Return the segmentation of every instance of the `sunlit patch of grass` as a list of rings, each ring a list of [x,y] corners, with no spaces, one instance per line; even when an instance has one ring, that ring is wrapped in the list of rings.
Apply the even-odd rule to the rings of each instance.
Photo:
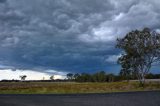
[[[146,83],[144,87],[139,87],[139,86],[138,82],[120,82],[102,83],[85,83],[67,82],[30,82],[13,82],[15,83],[7,82],[0,82],[0,93],[3,94],[63,94],[80,93],[99,93],[116,92],[120,92],[137,91],[154,90],[160,90],[160,82],[150,82]]]

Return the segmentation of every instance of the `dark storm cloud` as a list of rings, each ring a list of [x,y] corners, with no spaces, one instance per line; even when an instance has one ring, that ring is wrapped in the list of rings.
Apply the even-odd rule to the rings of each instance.
[[[0,3],[4,3],[8,0],[0,0]]]
[[[34,70],[41,71],[49,69],[65,71],[72,72],[91,72],[99,70],[118,70],[118,66],[116,65],[116,61],[121,52],[115,48],[115,39],[118,37],[124,36],[127,32],[133,29],[147,27],[157,30],[159,30],[159,23],[160,19],[159,10],[159,6],[160,2],[155,0],[151,1],[147,0],[146,1],[134,0],[123,1],[115,0],[44,0],[0,0],[0,65],[5,66],[13,67],[16,69],[29,69]]]

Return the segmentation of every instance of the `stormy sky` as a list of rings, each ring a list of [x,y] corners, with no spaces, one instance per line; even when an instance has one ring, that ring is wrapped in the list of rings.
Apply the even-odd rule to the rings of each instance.
[[[32,72],[35,72],[47,74],[60,74],[70,72],[76,73],[87,72],[91,73],[102,70],[109,72],[118,73],[121,67],[116,63],[117,59],[121,54],[121,50],[115,48],[116,39],[125,36],[126,33],[132,30],[148,27],[152,29],[160,32],[160,0],[0,0],[0,73],[6,72],[8,70],[15,72],[29,70]]]

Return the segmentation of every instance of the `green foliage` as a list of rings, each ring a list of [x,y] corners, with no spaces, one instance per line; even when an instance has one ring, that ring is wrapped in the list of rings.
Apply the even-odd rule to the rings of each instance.
[[[20,77],[23,82],[25,80],[27,76],[25,75],[21,75],[18,77]]]
[[[68,80],[72,80],[73,78],[73,74],[72,73],[68,73],[67,76]]]
[[[120,75],[108,74],[107,74],[103,71],[99,71],[101,72],[97,72],[93,74],[86,73],[78,74],[80,73],[73,74],[73,79],[71,80],[70,78],[67,80],[64,81],[70,81],[75,82],[73,81],[78,82],[116,82],[123,81],[128,80],[126,81],[132,80],[136,80],[138,79],[136,75],[134,73],[130,74],[122,73],[122,71],[118,74]],[[148,79],[160,79],[160,74],[156,74],[150,73],[148,74],[146,74],[145,78]],[[54,80],[55,82],[57,81],[55,80]]]
[[[99,71],[101,72],[96,73],[92,76],[94,81],[97,82],[105,82],[106,80],[106,73],[103,71]]]
[[[94,74],[90,74],[86,73],[78,74],[78,73],[73,76],[77,76],[73,78],[75,79],[74,80],[78,82],[109,82],[120,81],[121,79],[122,78],[113,74],[107,74],[103,71],[99,71],[101,72],[98,72]]]
[[[122,68],[120,74],[130,79],[129,77],[133,75],[136,75],[139,80],[141,84],[144,84],[145,80],[145,75],[149,72],[151,67],[153,63],[159,61],[160,57],[160,34],[159,34],[155,32],[151,32],[150,29],[146,28],[145,27],[142,31],[138,30],[132,31],[128,33],[125,37],[121,39],[117,39],[117,43],[116,47],[124,50],[124,54],[118,59],[118,63],[121,64]]]
[[[160,79],[160,74],[156,74],[150,73],[146,75],[145,78],[148,79]]]
[[[50,75],[50,80],[54,80],[54,75],[52,75],[51,77]]]

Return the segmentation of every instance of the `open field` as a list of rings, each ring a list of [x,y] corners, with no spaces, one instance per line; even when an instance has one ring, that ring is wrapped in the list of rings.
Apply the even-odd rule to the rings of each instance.
[[[85,83],[67,82],[0,82],[0,94],[65,94],[82,93],[99,93],[116,92],[120,92],[137,91],[141,91],[156,90],[160,90],[160,82],[158,81],[155,82],[151,81],[153,82],[148,82],[146,83],[144,88],[139,86],[138,82],[121,82],[103,83]]]

